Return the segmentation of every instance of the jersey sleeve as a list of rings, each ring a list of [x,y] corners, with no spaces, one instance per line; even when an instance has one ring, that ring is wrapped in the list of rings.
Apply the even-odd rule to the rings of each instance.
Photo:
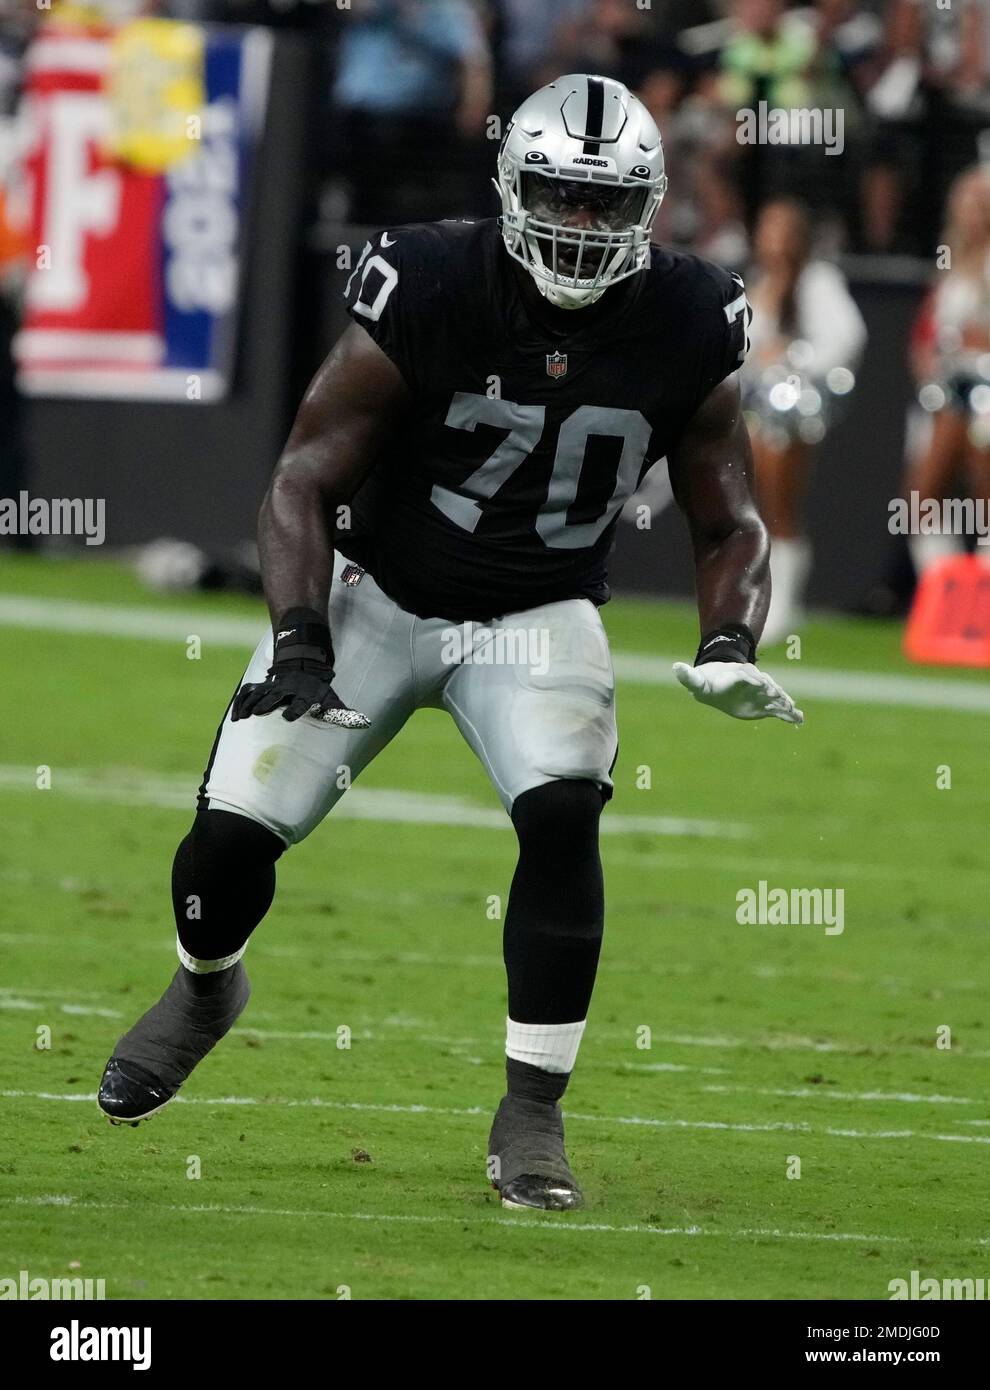
[[[733,272],[725,272],[720,299],[721,319],[715,353],[715,361],[717,376],[716,384],[741,366],[745,360],[750,347],[749,328],[752,318],[752,309],[748,301],[742,277]]]
[[[410,227],[377,233],[365,246],[345,285],[344,296],[347,312],[392,360],[412,390],[422,389],[424,372],[430,361],[429,339],[435,331],[441,298],[436,248],[432,245],[428,229]]]
[[[695,388],[688,417],[696,410],[721,381],[740,368],[749,350],[749,329],[752,313],[741,277],[709,263],[705,280],[697,284],[698,294],[693,318],[698,335],[697,346]]]

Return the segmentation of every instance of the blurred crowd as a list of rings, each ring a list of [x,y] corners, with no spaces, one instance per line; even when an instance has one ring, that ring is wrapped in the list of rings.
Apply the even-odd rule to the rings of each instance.
[[[51,12],[28,0],[0,0],[0,102],[14,85],[18,53],[36,24],[56,13],[119,21],[140,14],[296,28],[309,33],[317,51],[324,119],[313,134],[328,216],[359,222],[406,221],[491,211],[487,175],[499,127],[523,96],[562,71],[593,71],[623,79],[652,109],[664,138],[671,186],[657,229],[660,240],[694,247],[724,263],[742,264],[757,210],[772,196],[798,196],[813,212],[818,243],[830,251],[931,254],[952,178],[990,151],[990,4],[981,0],[822,0],[794,7],[779,0],[337,0],[51,0]],[[804,143],[741,145],[737,138],[737,112],[767,108],[841,110],[841,155]]]
[[[619,78],[641,97],[661,128],[670,183],[654,237],[744,272],[755,312],[753,349],[743,377],[761,504],[774,538],[774,602],[769,627],[779,637],[797,624],[811,555],[803,511],[812,457],[854,386],[867,331],[833,259],[841,252],[923,257],[932,287],[918,315],[910,363],[918,394],[908,420],[904,485],[943,495],[958,486],[986,497],[990,480],[990,0],[820,0],[793,6],[782,0],[83,0],[0,0],[0,422],[12,426],[18,413],[9,348],[24,250],[4,215],[4,118],[15,108],[26,49],[39,23],[118,24],[142,16],[292,29],[305,35],[314,91],[300,95],[314,115],[309,148],[313,244],[320,244],[319,224],[389,225],[452,216],[491,215],[497,207],[490,182],[498,142],[515,107],[527,94],[565,71],[590,71]],[[741,141],[740,112],[831,112],[817,144],[792,117],[781,121],[772,140]],[[15,428],[0,430],[0,495],[11,492],[24,471]],[[943,554],[946,547],[922,536],[911,548],[918,574]],[[939,259],[945,242],[957,259]]]
[[[743,264],[758,210],[770,197],[797,196],[811,209],[821,249],[931,255],[952,179],[966,167],[990,156],[990,0],[821,0],[793,7],[782,0],[90,0],[82,5],[51,0],[51,12],[30,0],[0,0],[0,104],[15,82],[18,53],[36,24],[53,13],[96,15],[117,21],[143,14],[222,22],[257,23],[306,31],[318,56],[322,111],[312,144],[327,217],[369,224],[491,212],[488,178],[499,127],[522,97],[562,71],[592,71],[619,78],[636,91],[654,114],[663,134],[671,185],[657,228],[658,239],[695,248],[726,264]],[[807,143],[739,144],[737,111],[767,109],[841,111],[841,155]]]

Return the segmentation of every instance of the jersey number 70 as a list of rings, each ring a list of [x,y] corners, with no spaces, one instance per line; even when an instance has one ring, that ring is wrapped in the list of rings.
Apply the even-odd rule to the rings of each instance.
[[[588,548],[599,539],[625,500],[636,490],[650,440],[652,428],[642,414],[635,410],[584,405],[574,410],[561,424],[547,496],[536,517],[535,529],[547,547],[566,549]],[[546,410],[543,405],[523,405],[468,392],[455,392],[444,423],[449,427],[473,431],[479,424],[506,430],[506,436],[494,451],[455,491],[436,483],[431,491],[431,501],[451,522],[472,533],[481,519],[484,502],[490,500],[536,448],[544,431]],[[567,511],[575,503],[588,442],[591,436],[617,438],[623,442],[614,487],[602,514],[594,520],[568,523]]]

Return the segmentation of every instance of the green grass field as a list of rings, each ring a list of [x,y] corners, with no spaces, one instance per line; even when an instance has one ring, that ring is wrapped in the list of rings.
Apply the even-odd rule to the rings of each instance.
[[[247,954],[255,993],[242,1025],[198,1068],[179,1101],[140,1129],[112,1129],[97,1113],[93,1093],[115,1039],[165,986],[175,961],[167,879],[218,720],[250,646],[215,620],[265,620],[249,600],[150,596],[113,563],[0,561],[0,612],[6,655],[0,693],[0,1275],[105,1278],[108,1298],[360,1298],[415,1299],[885,1298],[892,1278],[990,1276],[984,1196],[990,1139],[986,839],[990,704],[984,677],[907,667],[895,628],[834,619],[808,625],[800,661],[765,662],[805,708],[805,727],[738,723],[697,705],[656,665],[620,661],[619,689],[620,755],[604,850],[609,906],[602,968],[586,1039],[566,1102],[570,1158],[587,1194],[587,1210],[559,1217],[503,1211],[484,1181],[486,1132],[503,1087],[500,923],[485,915],[489,894],[507,894],[515,843],[508,823],[472,824],[471,812],[499,810],[483,774],[442,713],[421,712],[320,829],[279,864],[280,895]],[[603,610],[617,655],[692,657],[697,627],[687,606],[628,600]],[[845,929],[738,925],[735,894],[764,878],[771,886],[844,889]],[[64,601],[144,610],[148,634],[107,636],[97,610],[65,608]],[[881,698],[836,699],[843,670],[873,677]],[[185,636],[205,628],[201,659],[187,660]],[[174,635],[152,638],[151,624],[173,612]],[[411,806],[436,823],[406,820]],[[951,707],[967,691],[973,710]]]

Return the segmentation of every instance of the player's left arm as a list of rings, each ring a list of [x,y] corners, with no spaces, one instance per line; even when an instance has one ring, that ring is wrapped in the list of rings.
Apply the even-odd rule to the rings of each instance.
[[[706,397],[667,456],[673,493],[688,522],[694,551],[697,596],[702,637],[694,665],[675,663],[676,678],[700,700],[736,717],[747,719],[774,717],[796,724],[804,721],[791,698],[755,663],[757,641],[763,629],[770,598],[769,538],[754,499],[752,450],[742,412],[738,382],[733,374],[718,384]]]

